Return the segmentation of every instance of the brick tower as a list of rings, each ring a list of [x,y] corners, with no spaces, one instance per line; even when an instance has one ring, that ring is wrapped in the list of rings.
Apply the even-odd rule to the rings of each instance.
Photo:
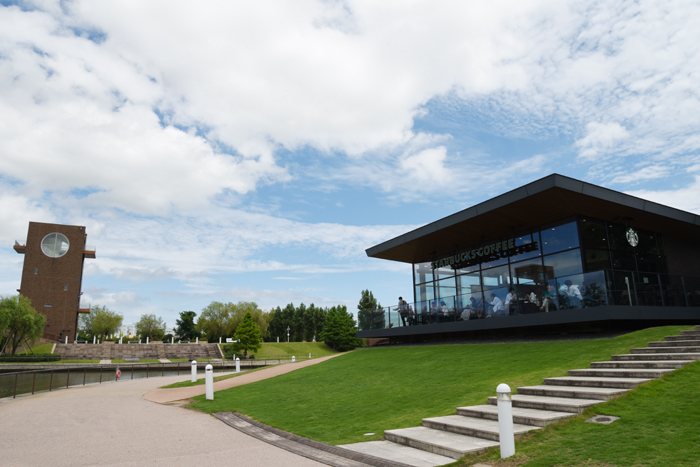
[[[15,241],[14,249],[20,254],[25,254],[20,288],[18,292],[30,299],[34,308],[47,317],[43,338],[55,341],[65,341],[66,336],[70,342],[76,338],[78,313],[89,313],[89,308],[80,308],[80,304],[83,264],[85,258],[95,258],[95,247],[86,246],[86,232],[84,226],[76,226],[30,222],[28,230],[26,245],[22,245]]]

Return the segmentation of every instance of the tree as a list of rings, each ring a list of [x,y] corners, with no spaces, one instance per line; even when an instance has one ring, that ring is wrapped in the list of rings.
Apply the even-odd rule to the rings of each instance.
[[[253,321],[251,313],[247,312],[239,326],[238,326],[234,335],[234,339],[240,341],[233,344],[236,352],[243,351],[247,358],[247,351],[255,352],[260,349],[262,345],[262,341],[259,327],[257,323]]]
[[[194,339],[200,335],[200,333],[196,328],[195,321],[196,313],[192,311],[184,311],[180,313],[180,319],[176,320],[175,334],[182,339]]]
[[[46,317],[38,312],[32,307],[30,299],[21,295],[13,297],[8,297],[0,299],[0,327],[6,340],[5,346],[9,345],[11,353],[15,354],[18,348],[26,341],[31,345],[38,338],[43,334]]]
[[[345,306],[338,306],[330,309],[326,318],[324,330],[321,332],[320,337],[328,346],[336,350],[344,351],[351,350],[361,345],[361,341],[356,337],[357,330],[355,326],[355,322],[351,314],[348,313]]]
[[[374,297],[371,291],[367,290],[363,290],[361,293],[361,298],[358,304],[358,319],[361,330],[378,329],[384,328],[385,322],[384,314],[381,305]]]
[[[143,339],[148,338],[151,340],[158,340],[162,338],[165,333],[166,324],[161,317],[156,317],[155,314],[144,314],[136,324],[136,330],[138,335]]]
[[[197,328],[204,333],[209,342],[214,342],[221,337],[228,337],[232,333],[229,325],[230,309],[230,304],[226,304],[214,301],[203,309],[197,322]]]
[[[101,337],[113,335],[118,331],[122,324],[123,320],[123,315],[112,311],[103,306],[96,305],[90,307],[90,313],[86,314],[81,314],[79,320],[79,330],[88,336],[99,336]]]

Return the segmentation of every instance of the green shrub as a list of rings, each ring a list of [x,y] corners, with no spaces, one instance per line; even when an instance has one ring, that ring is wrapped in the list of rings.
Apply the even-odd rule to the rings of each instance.
[[[0,362],[14,362],[18,363],[25,362],[46,362],[57,361],[61,360],[61,356],[57,354],[44,353],[46,354],[20,355],[13,355],[7,354],[0,356]]]

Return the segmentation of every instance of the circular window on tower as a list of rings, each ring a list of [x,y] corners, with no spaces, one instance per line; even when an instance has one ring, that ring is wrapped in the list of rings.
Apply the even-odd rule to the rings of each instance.
[[[41,243],[41,246],[43,253],[52,258],[56,258],[61,257],[66,254],[69,248],[69,241],[62,233],[51,233],[44,237]]]

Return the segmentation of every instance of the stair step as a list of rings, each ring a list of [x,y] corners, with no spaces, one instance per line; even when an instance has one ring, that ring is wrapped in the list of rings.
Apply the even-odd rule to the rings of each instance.
[[[527,408],[531,409],[546,410],[576,414],[583,412],[588,407],[601,403],[602,401],[598,399],[588,399],[568,397],[556,397],[535,395],[519,394],[514,394],[512,398],[513,407]],[[492,405],[497,405],[497,397],[489,397],[488,402]]]
[[[696,330],[684,330],[682,331],[681,332],[681,336],[689,336],[700,337],[700,331]]]
[[[372,441],[366,442],[335,446],[341,448],[395,462],[418,467],[433,467],[455,462],[453,458],[439,455],[388,441]]]
[[[679,369],[692,361],[686,360],[659,360],[655,361],[643,360],[630,360],[628,361],[619,361],[597,362],[591,362],[591,367],[594,368],[660,368]]]
[[[663,353],[700,353],[700,346],[667,346],[665,347],[655,347],[639,348],[631,349],[629,353],[636,354]]]
[[[570,417],[575,413],[568,412],[519,407],[514,404],[513,409],[513,417],[514,423],[543,427],[548,425]],[[477,417],[492,420],[498,420],[498,410],[495,404],[473,406],[457,408],[457,414],[477,418]],[[514,398],[519,395],[515,394]]]
[[[428,418],[423,419],[422,425],[433,429],[447,431],[452,433],[499,441],[499,428],[498,421],[490,420],[482,418],[459,415],[451,415],[442,417]],[[514,423],[514,435],[518,436],[528,432],[539,428],[539,427],[524,425],[525,424]]]
[[[612,361],[641,361],[664,360],[664,361],[675,360],[691,361],[700,360],[700,353],[648,353],[644,354],[634,354],[612,355]]]
[[[670,340],[649,342],[648,347],[654,348],[663,347],[696,347],[700,346],[700,340],[691,340],[686,339],[682,340]]]
[[[665,337],[665,341],[669,342],[670,341],[687,341],[696,342],[700,341],[700,333],[696,333],[698,334],[693,334],[691,335],[687,334],[676,336],[667,336]]]
[[[637,369],[624,368],[602,369],[590,368],[592,369],[583,369],[569,370],[569,376],[595,377],[616,378],[646,378],[657,379],[664,375],[675,370],[672,369],[661,369],[657,368]]]
[[[537,386],[521,387],[517,388],[518,394],[540,396],[567,398],[584,399],[592,399],[606,401],[615,397],[628,391],[628,389],[616,388],[588,387],[568,386],[539,385]]]
[[[589,388],[617,388],[632,389],[641,384],[651,380],[648,378],[625,378],[603,377],[569,376],[562,377],[544,378],[544,385],[565,386],[581,386]]]
[[[392,430],[385,430],[384,435],[386,440],[437,454],[455,459],[459,459],[469,453],[480,452],[492,447],[499,446],[498,442],[481,438],[462,435],[445,431],[428,428],[423,426]]]

